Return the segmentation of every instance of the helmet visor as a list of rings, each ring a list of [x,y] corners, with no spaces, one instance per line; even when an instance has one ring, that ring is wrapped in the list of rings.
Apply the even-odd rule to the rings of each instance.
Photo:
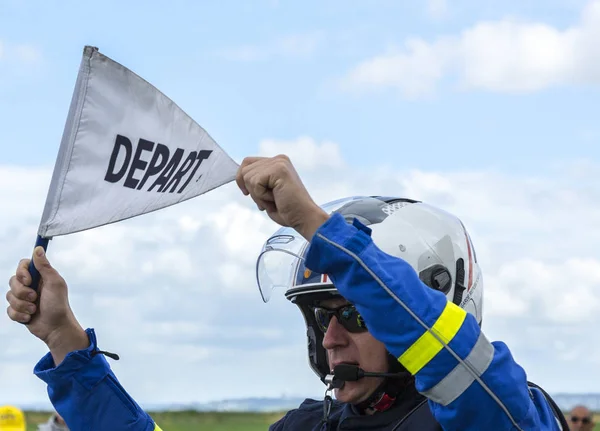
[[[279,288],[286,290],[292,287],[300,263],[304,260],[302,256],[309,243],[294,230],[290,228],[283,228],[267,241],[262,250],[257,261],[256,268],[256,274],[257,282],[262,299],[265,303],[269,301],[274,289]]]
[[[270,300],[273,290],[277,288],[285,290],[292,288],[295,284],[299,268],[303,262],[305,253],[309,244],[297,231],[289,227],[282,227],[265,243],[256,263],[256,274],[257,282],[262,299],[265,303]],[[320,207],[329,214],[355,201],[360,202],[372,201],[383,205],[382,201],[363,196],[355,196],[330,202]],[[311,271],[307,271],[305,282],[309,280]]]

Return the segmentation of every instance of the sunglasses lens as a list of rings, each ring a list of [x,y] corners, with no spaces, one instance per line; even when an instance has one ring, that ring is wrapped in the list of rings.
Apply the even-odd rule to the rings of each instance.
[[[341,309],[339,313],[340,322],[348,331],[353,333],[362,332],[366,331],[367,329],[364,321],[354,306],[348,306]]]
[[[320,330],[325,333],[327,330],[332,317],[335,315],[337,317],[338,321],[348,332],[355,333],[368,331],[366,325],[363,319],[358,312],[355,307],[351,305],[347,305],[336,310],[332,310],[316,307],[314,310],[315,318]]]
[[[318,325],[320,330],[324,333],[326,332],[331,318],[332,312],[322,308],[315,308],[314,312],[316,321]]]

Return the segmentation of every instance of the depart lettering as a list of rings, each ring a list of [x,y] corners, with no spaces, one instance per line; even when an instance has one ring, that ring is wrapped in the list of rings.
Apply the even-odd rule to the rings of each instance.
[[[202,162],[210,156],[213,150],[190,151],[188,155],[183,148],[176,148],[172,155],[170,149],[165,145],[140,138],[133,154],[134,148],[130,139],[122,135],[117,134],[105,176],[104,180],[111,183],[118,183],[126,175],[123,186],[128,188],[140,190],[146,185],[148,191],[166,192],[171,193],[175,192],[182,193],[191,181]],[[126,154],[122,166],[117,166],[117,160],[122,150]],[[151,151],[152,155],[149,162],[143,159],[142,153]]]

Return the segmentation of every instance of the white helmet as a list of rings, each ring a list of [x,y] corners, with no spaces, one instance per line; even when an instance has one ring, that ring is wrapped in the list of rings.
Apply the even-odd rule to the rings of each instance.
[[[374,196],[357,196],[342,199],[326,204],[321,207],[330,214],[334,212],[341,213],[349,224],[355,218],[372,230],[372,238],[377,247],[387,254],[401,258],[410,264],[426,286],[444,292],[448,299],[475,316],[480,325],[482,321],[483,286],[482,275],[470,237],[463,224],[458,218],[440,209],[421,202],[403,198]],[[285,227],[280,229],[267,240],[257,261],[256,270],[257,281],[264,303],[269,301],[273,288],[283,288],[287,299],[299,307],[304,317],[307,329],[309,361],[312,369],[323,380],[330,371],[325,350],[322,346],[324,333],[319,327],[314,310],[316,302],[339,294],[327,275],[314,273],[305,267],[304,262],[309,243],[293,229]]]

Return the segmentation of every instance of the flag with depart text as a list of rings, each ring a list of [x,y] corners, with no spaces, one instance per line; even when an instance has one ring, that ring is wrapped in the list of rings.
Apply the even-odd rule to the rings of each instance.
[[[116,222],[170,206],[203,194],[234,180],[238,165],[209,135],[206,131],[172,101],[152,85],[125,67],[102,54],[95,47],[85,46],[66,123],[38,232],[39,236],[45,238],[72,233]]]

